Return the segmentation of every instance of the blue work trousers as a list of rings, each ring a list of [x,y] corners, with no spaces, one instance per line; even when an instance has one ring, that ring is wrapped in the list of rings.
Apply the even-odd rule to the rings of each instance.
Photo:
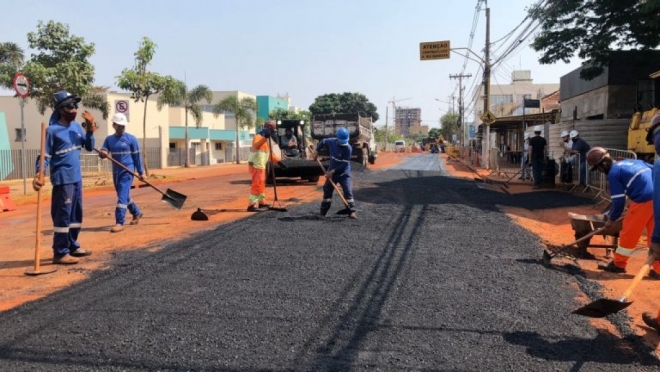
[[[78,249],[80,246],[77,240],[81,227],[83,215],[82,200],[82,181],[72,184],[58,185],[54,186],[52,192],[51,215],[53,223],[54,236],[53,241],[53,249],[55,257],[61,257]]]
[[[125,171],[121,171],[113,174],[113,180],[118,199],[115,211],[116,224],[124,226],[127,209],[134,217],[141,213],[140,208],[130,199],[130,192],[134,177],[133,175]]]
[[[349,209],[353,212],[355,211],[355,203],[353,197],[352,187],[352,183],[350,175],[345,175],[331,178],[343,191],[343,195],[349,205]],[[330,208],[331,205],[333,192],[335,191],[333,185],[327,179],[323,186],[323,200],[321,206],[321,212],[324,216]]]
[[[579,175],[580,179],[579,181],[581,186],[586,186],[586,182],[587,168],[586,162],[580,162],[579,167]]]
[[[542,159],[533,159],[532,162],[533,183],[536,187],[542,183],[542,173],[544,164],[544,160]]]

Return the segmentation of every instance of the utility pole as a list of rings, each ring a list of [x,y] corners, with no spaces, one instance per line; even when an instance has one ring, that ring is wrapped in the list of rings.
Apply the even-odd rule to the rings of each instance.
[[[484,72],[483,76],[484,92],[484,113],[488,112],[490,107],[490,75],[491,71],[490,62],[490,10],[487,5],[487,0],[483,0],[486,6],[485,13],[486,11],[486,30]],[[486,169],[490,169],[489,149],[490,149],[490,127],[484,123],[483,136],[482,161],[486,168]]]
[[[459,108],[458,106],[459,112],[459,121],[462,135],[461,138],[461,146],[465,146],[465,124],[463,119],[464,111],[463,113],[464,108],[463,101],[463,87],[462,78],[468,78],[472,76],[471,74],[449,74],[450,79],[458,79],[459,83],[459,95],[458,100]],[[453,94],[452,96],[452,111],[453,109]]]
[[[389,105],[386,105],[386,109],[385,128],[385,151],[387,151],[388,137],[388,117]]]

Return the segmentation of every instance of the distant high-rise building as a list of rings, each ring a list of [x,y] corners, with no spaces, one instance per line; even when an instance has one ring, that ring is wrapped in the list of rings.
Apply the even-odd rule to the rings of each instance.
[[[397,107],[395,114],[395,131],[400,134],[407,137],[410,133],[410,127],[419,127],[421,124],[421,108],[407,108]]]

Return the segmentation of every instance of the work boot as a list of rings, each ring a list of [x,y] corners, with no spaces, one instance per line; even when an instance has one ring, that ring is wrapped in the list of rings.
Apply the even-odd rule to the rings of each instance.
[[[614,262],[615,261],[611,261],[607,264],[598,264],[598,268],[601,270],[613,273],[617,273],[619,274],[626,273],[626,269],[625,268],[621,268],[615,265]]]
[[[651,269],[648,274],[649,278],[656,280],[660,280],[660,274],[659,274],[653,269]]]
[[[263,203],[259,203],[258,206],[258,208],[265,209],[269,208],[272,206],[269,204]]]
[[[124,226],[119,224],[115,224],[111,229],[111,232],[114,233],[120,232],[124,230]]]
[[[80,261],[78,259],[73,257],[68,254],[61,256],[55,256],[53,259],[53,264],[69,265],[76,264]]]
[[[250,205],[247,209],[248,212],[262,212],[263,210],[258,208],[258,207],[254,205]]]
[[[80,248],[77,249],[73,251],[70,251],[70,255],[74,257],[82,257],[89,256],[93,253],[92,252],[91,250],[87,250]]]
[[[642,319],[646,325],[652,328],[658,333],[660,333],[660,325],[657,318],[656,314],[650,313],[651,312],[646,312],[642,314]]]
[[[139,221],[143,216],[143,214],[141,212],[140,214],[133,216],[133,218],[131,222],[130,221],[130,225],[136,225],[140,222]]]
[[[349,216],[349,218],[353,219],[357,219],[357,217],[356,212],[351,212]]]

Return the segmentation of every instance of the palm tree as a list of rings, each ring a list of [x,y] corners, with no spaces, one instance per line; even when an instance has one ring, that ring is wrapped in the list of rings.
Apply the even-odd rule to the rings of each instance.
[[[185,82],[177,81],[176,83],[164,90],[157,100],[157,109],[161,110],[165,105],[183,107],[185,111],[185,168],[190,167],[189,154],[188,114],[189,112],[193,117],[197,128],[201,127],[203,120],[203,112],[199,104],[202,100],[206,100],[210,104],[213,98],[212,91],[205,85],[199,85],[188,91]]]
[[[256,101],[250,97],[245,97],[239,100],[238,95],[229,95],[216,104],[214,105],[213,112],[216,118],[221,114],[228,112],[234,114],[236,122],[236,134],[235,138],[236,158],[236,164],[240,164],[239,132],[239,128],[250,128],[255,124],[254,119],[257,108]]]
[[[18,44],[11,42],[0,43],[0,86],[10,89],[13,88],[13,80],[14,74],[20,70],[24,62],[24,51]]]

